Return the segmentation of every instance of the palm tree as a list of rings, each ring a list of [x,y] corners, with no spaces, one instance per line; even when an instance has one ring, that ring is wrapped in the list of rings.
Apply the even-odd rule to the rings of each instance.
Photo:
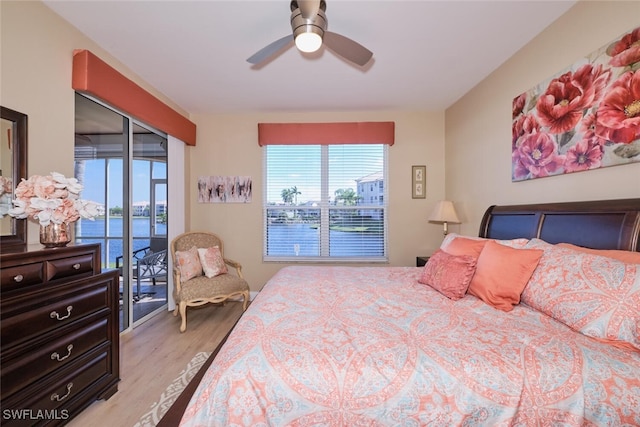
[[[301,195],[302,194],[299,190],[298,192],[297,186],[294,186],[290,189],[291,195],[295,198],[295,202],[296,206],[298,204],[297,199],[297,195]]]
[[[293,194],[292,194],[290,189],[283,189],[281,193],[281,197],[283,201],[285,204],[289,204],[292,202],[293,198]]]
[[[347,189],[338,189],[334,192],[336,205],[340,201],[342,201],[344,205],[351,206],[356,205],[360,198],[357,194],[351,187]]]

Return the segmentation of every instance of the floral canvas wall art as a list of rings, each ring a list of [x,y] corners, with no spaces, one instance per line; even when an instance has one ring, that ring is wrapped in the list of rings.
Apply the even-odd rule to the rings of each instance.
[[[589,55],[557,75],[514,98],[512,113],[512,182],[631,163],[640,161],[640,26]]]

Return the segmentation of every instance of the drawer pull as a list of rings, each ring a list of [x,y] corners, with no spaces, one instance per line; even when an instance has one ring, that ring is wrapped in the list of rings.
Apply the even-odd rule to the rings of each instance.
[[[72,386],[73,388],[73,383],[71,382],[67,384],[66,389],[67,387],[67,392],[65,395],[61,396],[56,393],[52,394],[50,398],[51,401],[56,401],[60,402],[67,398],[70,395],[71,391]]]
[[[68,355],[61,357],[60,356],[57,352],[52,353],[51,355],[51,359],[53,360],[62,361],[70,357],[73,347],[72,343],[67,346]]]
[[[58,320],[59,321],[64,320],[70,317],[71,316],[71,312],[73,308],[72,306],[68,306],[67,309],[67,315],[65,316],[60,317],[60,315],[55,311],[54,311],[50,313],[50,317],[53,319],[54,318]]]
[[[75,270],[79,270],[81,266],[79,263],[75,263],[77,264],[73,264],[72,268]]]
[[[14,279],[15,282],[21,282],[24,278],[24,276],[20,274],[19,274],[15,276]]]

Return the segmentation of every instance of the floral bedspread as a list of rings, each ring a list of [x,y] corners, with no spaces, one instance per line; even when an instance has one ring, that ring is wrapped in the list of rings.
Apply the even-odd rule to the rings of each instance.
[[[456,303],[417,281],[422,269],[414,267],[378,267],[306,266],[282,268],[265,286],[238,323],[199,386],[183,416],[181,426],[380,426],[384,425],[425,426],[479,425],[483,426],[578,425],[609,426],[640,425],[640,353],[597,342],[522,304],[509,313],[498,311],[469,294]]]

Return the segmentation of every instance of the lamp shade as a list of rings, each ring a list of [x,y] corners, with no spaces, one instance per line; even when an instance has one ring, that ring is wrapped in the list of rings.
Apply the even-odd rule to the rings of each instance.
[[[452,223],[459,224],[460,222],[456,212],[453,204],[451,201],[443,200],[444,201],[439,201],[429,217],[429,222],[442,223]]]

